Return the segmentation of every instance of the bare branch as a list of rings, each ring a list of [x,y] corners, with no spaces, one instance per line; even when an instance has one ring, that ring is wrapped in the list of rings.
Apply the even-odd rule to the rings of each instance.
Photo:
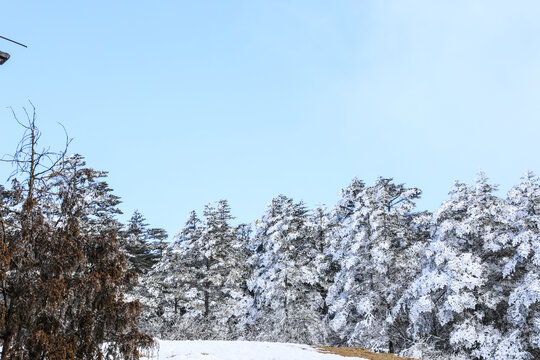
[[[9,107],[15,120],[24,130],[23,135],[17,146],[14,155],[4,155],[0,160],[2,162],[10,162],[15,168],[8,178],[9,181],[19,174],[23,174],[27,177],[26,181],[28,185],[29,196],[31,195],[35,184],[39,184],[47,177],[52,175],[54,168],[64,161],[70,144],[72,140],[69,136],[64,126],[59,123],[63,130],[65,135],[65,143],[62,151],[51,151],[50,147],[44,148],[40,151],[36,150],[38,143],[41,138],[42,134],[38,127],[36,126],[37,116],[36,108],[30,100],[31,114],[29,109],[23,108],[24,113],[27,120],[23,122],[12,107]]]

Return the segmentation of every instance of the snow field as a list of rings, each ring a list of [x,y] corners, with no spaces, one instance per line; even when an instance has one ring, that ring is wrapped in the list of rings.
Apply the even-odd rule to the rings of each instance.
[[[178,360],[339,360],[343,360],[342,356],[331,354],[324,354],[319,352],[315,349],[308,345],[285,343],[257,342],[239,341],[205,341],[201,340],[191,341],[168,341],[155,339],[159,347],[152,352],[144,353],[141,359],[152,360],[163,360],[167,359]]]

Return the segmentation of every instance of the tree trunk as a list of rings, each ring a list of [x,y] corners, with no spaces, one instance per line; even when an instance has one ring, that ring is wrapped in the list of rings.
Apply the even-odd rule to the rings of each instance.
[[[204,317],[207,318],[209,314],[209,291],[210,285],[209,281],[205,281],[204,298],[204,302],[205,308]],[[209,277],[210,267],[210,259],[206,258],[205,260],[206,270],[206,277]]]
[[[208,291],[205,290],[204,293],[204,302],[205,308],[204,317],[208,317],[209,313],[209,295]]]
[[[11,337],[12,336],[8,335],[3,339],[2,354],[0,359],[3,360],[7,360],[9,355],[9,350],[11,346]]]
[[[285,288],[284,301],[285,320],[285,323],[287,326],[288,322],[288,302],[287,304],[288,288],[289,284],[288,283],[287,275],[286,274],[284,281]]]

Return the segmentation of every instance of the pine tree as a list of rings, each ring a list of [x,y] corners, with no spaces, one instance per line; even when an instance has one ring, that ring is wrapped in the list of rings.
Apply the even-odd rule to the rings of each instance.
[[[263,216],[256,224],[256,234],[251,248],[256,249],[252,259],[253,271],[249,286],[254,298],[254,308],[251,312],[250,320],[254,327],[259,339],[277,341],[290,341],[320,344],[326,341],[326,333],[323,319],[324,300],[321,295],[319,278],[317,274],[314,259],[317,249],[307,227],[307,211],[303,203],[294,203],[292,199],[281,195],[271,201]]]
[[[204,299],[204,317],[208,319],[213,315],[212,305],[215,306],[221,294],[219,294],[224,284],[224,273],[228,264],[226,256],[228,248],[232,241],[233,233],[229,223],[232,218],[229,205],[225,200],[220,200],[216,207],[212,204],[206,205],[204,213],[205,219],[202,234],[197,244],[198,249],[202,254],[203,265],[201,272],[204,279],[201,283]]]
[[[63,205],[52,199],[56,196],[67,196],[67,194],[77,192],[78,202],[82,230],[87,233],[98,234],[104,232],[112,232],[117,233],[120,229],[122,225],[116,218],[117,214],[122,214],[118,207],[121,202],[119,197],[113,194],[112,191],[106,181],[102,180],[106,178],[108,173],[104,171],[97,171],[91,168],[86,167],[86,163],[83,156],[77,154],[63,158],[52,170],[50,177],[50,187],[49,191],[43,192],[43,199],[48,198],[44,203],[43,210],[49,218],[57,218],[63,209],[59,208]],[[57,189],[52,192],[51,189]]]
[[[337,270],[336,264],[332,260],[332,256],[328,254],[333,240],[333,236],[334,225],[331,220],[330,215],[323,206],[318,206],[308,216],[306,225],[309,239],[311,239],[311,246],[309,258],[311,258],[313,271],[316,278],[315,286],[322,299],[326,299],[329,289],[333,282],[334,277]],[[328,306],[325,300],[320,314],[324,317],[328,314]]]
[[[402,341],[399,336],[399,327],[394,326],[391,310],[408,280],[414,273],[416,268],[415,259],[421,250],[421,238],[414,224],[419,216],[413,213],[414,202],[420,195],[420,190],[392,183],[392,179],[379,178],[374,186],[366,187],[356,179],[343,193],[344,198],[334,211],[335,217],[341,221],[336,232],[338,239],[331,251],[339,267],[328,295],[330,327],[340,337],[343,344],[393,352],[394,346]]]
[[[212,332],[220,338],[235,337],[243,331],[239,327],[245,306],[246,298],[243,289],[247,269],[245,248],[236,236],[236,231],[228,222],[233,219],[230,213],[230,208],[226,200],[219,200],[216,205],[210,204],[206,206],[204,213],[205,217],[202,234],[196,245],[202,256],[202,265],[199,282],[204,301],[203,318],[212,328]]]
[[[197,294],[192,291],[197,285],[196,271],[201,264],[194,244],[200,237],[202,231],[199,218],[196,213],[192,211],[182,230],[175,236],[175,240],[165,249],[160,260],[142,280],[143,290],[138,294],[145,307],[143,313],[142,327],[147,331],[154,334],[173,339],[191,338],[192,334],[190,330],[192,323],[191,317],[194,312],[192,306]]]
[[[138,275],[146,274],[159,259],[163,250],[166,245],[164,241],[167,237],[165,230],[158,228],[148,228],[145,217],[137,210],[135,210],[124,231],[121,232],[120,244],[128,262],[128,269],[135,271]]]
[[[65,153],[37,152],[37,145],[40,135],[35,123],[35,114],[24,127],[26,132],[13,159],[22,182],[14,180],[12,191],[1,191],[1,248],[0,265],[2,282],[0,302],[0,336],[2,343],[2,359],[92,359],[113,358],[138,359],[138,347],[150,345],[152,339],[140,333],[136,325],[138,303],[124,301],[122,291],[130,281],[123,258],[119,251],[114,231],[96,231],[85,218],[91,212],[87,204],[98,203],[99,199],[89,200],[86,196],[93,196],[88,191],[95,185],[92,177],[81,174],[90,173],[88,169],[74,170],[67,165],[65,172],[58,168]],[[45,164],[46,160],[53,158],[52,164]]]
[[[233,219],[227,200],[221,200],[215,204],[211,203],[205,207],[204,220],[201,224],[194,211],[192,212],[185,226],[173,242],[165,251],[161,260],[144,280],[154,297],[154,306],[158,298],[161,308],[160,318],[165,319],[164,323],[151,325],[167,329],[168,336],[178,339],[236,339],[244,336],[244,321],[246,317],[248,298],[245,280],[248,271],[247,262],[249,252],[245,243],[249,234],[249,226],[243,225],[233,228],[229,222]],[[151,320],[155,320],[155,315],[150,315]]]
[[[521,353],[525,350],[533,358],[540,358],[540,202],[540,180],[529,170],[523,177],[521,182],[510,190],[508,194],[508,209],[506,218],[511,230],[511,236],[499,238],[502,248],[508,252],[508,256],[504,257],[503,276],[511,285],[507,301],[507,322],[505,329],[507,347],[510,354]]]
[[[497,186],[489,184],[486,175],[480,173],[473,187],[457,182],[451,193],[451,199],[444,203],[433,217],[432,241],[426,251],[422,274],[412,282],[395,309],[406,308],[411,324],[408,333],[415,340],[425,337],[438,339],[435,343],[438,348],[458,352],[480,359],[507,359],[503,355],[515,335],[505,333],[505,329],[501,325],[501,313],[505,313],[505,300],[509,284],[503,280],[502,271],[506,256],[502,246],[508,239],[508,228],[504,220],[506,205],[504,201],[493,194]],[[514,359],[526,359],[526,354],[517,348]]]

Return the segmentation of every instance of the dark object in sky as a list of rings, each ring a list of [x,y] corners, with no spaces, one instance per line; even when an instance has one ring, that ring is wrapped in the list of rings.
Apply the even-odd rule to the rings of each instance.
[[[0,65],[4,64],[10,57],[11,56],[7,53],[0,51]],[[6,40],[24,47],[27,48],[27,46],[23,44],[10,39],[3,36],[0,36],[0,38]]]
[[[0,51],[0,65],[4,64],[10,57],[11,56],[7,53]]]

